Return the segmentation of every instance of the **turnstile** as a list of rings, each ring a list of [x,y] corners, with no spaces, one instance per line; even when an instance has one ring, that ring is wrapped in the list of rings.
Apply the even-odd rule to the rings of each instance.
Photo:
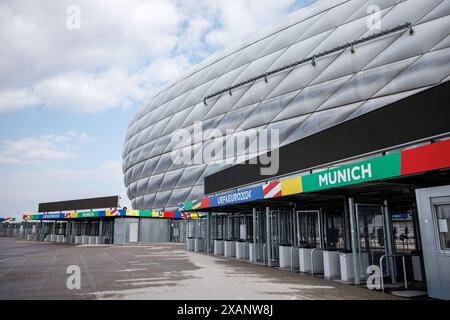
[[[323,245],[322,218],[322,214],[320,210],[305,210],[305,211],[296,211],[297,221],[298,242],[299,270],[302,272],[306,272],[323,273],[323,256],[322,249]]]

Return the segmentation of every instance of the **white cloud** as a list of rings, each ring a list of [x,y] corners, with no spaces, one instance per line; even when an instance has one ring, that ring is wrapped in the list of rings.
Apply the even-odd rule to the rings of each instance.
[[[192,63],[204,58],[211,52],[231,43],[237,39],[275,22],[288,12],[295,0],[153,0],[149,1],[131,0],[126,1],[114,0],[65,0],[61,1],[5,0],[0,3],[0,112],[10,112],[35,106],[45,106],[83,113],[94,113],[116,108],[126,108],[132,105],[138,105],[164,83],[177,77]],[[77,5],[81,10],[81,29],[69,30],[66,26],[68,15],[66,10],[69,5]]]
[[[78,133],[73,131],[69,131],[61,135],[48,134],[37,137],[28,137],[15,140],[5,140],[1,142],[0,159],[0,164],[24,164],[42,161],[67,159],[75,157],[74,152],[77,143],[82,142],[91,142],[95,140],[85,133]]]
[[[28,88],[21,89],[5,90],[2,92],[0,92],[0,112],[4,112],[15,111],[28,107],[36,105],[39,101],[34,92]]]

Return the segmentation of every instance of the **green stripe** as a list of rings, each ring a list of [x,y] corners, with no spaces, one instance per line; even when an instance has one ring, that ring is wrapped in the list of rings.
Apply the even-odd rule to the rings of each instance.
[[[361,183],[393,177],[401,175],[401,153],[394,153],[389,155],[351,164],[305,176],[302,177],[303,187],[303,192],[308,192],[343,186]]]
[[[184,210],[192,210],[193,202],[194,201],[186,201],[185,204]]]
[[[93,211],[91,212],[78,212],[77,218],[92,218],[99,217],[99,213],[97,211]]]
[[[152,215],[152,211],[148,210],[142,210],[139,212],[139,216],[142,217],[151,217]]]

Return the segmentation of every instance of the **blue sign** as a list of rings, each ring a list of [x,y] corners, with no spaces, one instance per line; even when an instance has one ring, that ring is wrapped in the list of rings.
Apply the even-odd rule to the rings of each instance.
[[[42,219],[62,219],[64,218],[64,214],[44,214],[42,217]]]
[[[407,213],[392,213],[391,218],[392,216],[392,220],[408,220],[410,217],[411,216]]]
[[[246,189],[217,196],[211,197],[211,207],[225,206],[233,204],[247,202],[262,199],[264,198],[264,195],[262,186],[255,187]]]

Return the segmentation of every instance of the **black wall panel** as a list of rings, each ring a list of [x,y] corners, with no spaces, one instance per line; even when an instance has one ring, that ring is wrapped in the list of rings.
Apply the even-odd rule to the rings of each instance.
[[[209,176],[205,177],[205,195],[263,180],[268,180],[277,176],[295,172],[319,165],[390,147],[444,133],[450,132],[450,82],[447,82],[356,118],[330,128],[280,148],[279,153],[280,160],[278,173],[272,176],[260,175],[261,165],[245,163],[236,165]]]

